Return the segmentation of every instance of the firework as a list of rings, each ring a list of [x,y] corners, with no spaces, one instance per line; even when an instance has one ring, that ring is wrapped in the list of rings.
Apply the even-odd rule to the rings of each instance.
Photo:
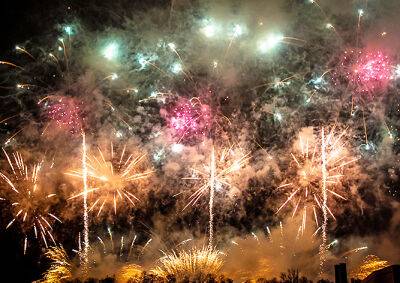
[[[83,272],[84,276],[88,274],[89,268],[88,262],[89,242],[89,228],[88,205],[87,199],[88,195],[88,171],[87,158],[87,154],[86,135],[82,129],[82,171],[83,193],[83,235],[84,237],[83,242],[84,246],[83,247],[83,251],[81,254],[81,259]]]
[[[44,243],[47,248],[50,240],[54,244],[56,244],[53,234],[53,229],[52,224],[56,221],[61,223],[61,221],[51,210],[52,200],[56,195],[52,193],[45,192],[40,178],[43,168],[43,163],[38,163],[31,166],[26,164],[22,156],[19,152],[15,152],[10,155],[3,149],[5,155],[9,166],[9,170],[0,172],[0,177],[4,188],[5,197],[11,204],[14,217],[7,225],[6,230],[18,221],[25,235],[24,244],[24,255],[28,246],[28,240],[32,234],[35,239]]]
[[[117,272],[116,277],[116,282],[119,283],[138,283],[143,282],[143,272],[140,266],[135,264],[129,264],[124,266]]]
[[[202,104],[198,98],[193,98],[189,100],[184,98],[180,98],[170,110],[163,111],[162,114],[166,120],[170,129],[172,129],[174,137],[178,140],[178,143],[185,141],[198,140],[206,136],[211,126],[211,111],[209,106]]]
[[[82,123],[83,119],[81,117],[82,112],[81,109],[81,105],[76,99],[64,96],[49,96],[39,101],[38,105],[42,105],[46,118],[47,118],[55,122],[58,127],[62,129],[66,129],[73,134],[80,133],[82,127]]]
[[[200,30],[200,31],[205,37],[210,38],[214,37],[220,30],[220,28],[219,26],[214,20],[210,19],[206,19],[202,21],[202,26]]]
[[[292,45],[299,45],[300,42],[304,44],[305,41],[301,39],[293,37],[287,37],[279,33],[273,33],[268,35],[258,42],[258,49],[260,53],[267,53],[269,52],[275,48],[281,43]]]
[[[300,134],[295,151],[290,154],[292,159],[289,165],[288,175],[294,176],[277,188],[288,190],[289,195],[285,202],[278,208],[277,212],[279,212],[289,204],[292,204],[293,209],[292,216],[295,216],[297,212],[303,212],[304,224],[309,210],[311,210],[317,227],[321,224],[318,219],[317,209],[321,210],[325,207],[331,218],[336,219],[328,204],[324,205],[323,186],[325,185],[330,201],[336,199],[347,199],[344,195],[346,192],[342,184],[342,179],[346,177],[346,168],[354,163],[357,159],[351,156],[346,147],[346,143],[345,139],[346,131],[339,132],[335,132],[335,126],[320,139],[308,138],[304,139]]]
[[[231,180],[232,175],[237,173],[237,172],[246,165],[250,158],[249,153],[245,154],[239,149],[236,149],[232,146],[216,152],[214,145],[211,150],[210,158],[210,162],[203,166],[203,170],[192,168],[192,177],[188,177],[183,179],[200,181],[202,184],[190,197],[188,203],[184,209],[191,205],[195,205],[200,198],[209,192],[209,248],[212,248],[213,238],[213,208],[215,191],[220,191],[223,187],[228,188],[232,187]]]
[[[258,47],[259,51],[263,53],[265,53],[269,51],[275,47],[281,42],[283,41],[284,37],[283,35],[279,34],[270,34],[264,39],[259,42]]]
[[[354,278],[362,280],[375,271],[383,268],[389,266],[389,264],[387,261],[383,260],[378,257],[374,255],[369,255],[364,258],[364,259],[360,266],[358,267],[354,270],[350,272],[351,277]]]
[[[61,282],[72,279],[72,264],[66,252],[63,247],[59,247],[55,246],[57,247],[52,247],[47,250],[45,254],[46,258],[51,261],[50,267],[43,275],[43,279],[38,282],[48,283]]]
[[[381,51],[361,51],[351,50],[345,52],[340,64],[340,68],[342,68],[344,76],[356,93],[363,94],[374,94],[378,92],[383,91],[387,88],[389,82],[393,76],[392,63],[388,55],[387,55]],[[343,74],[339,74],[339,76]]]
[[[207,275],[217,275],[224,264],[220,254],[217,250],[208,248],[202,248],[200,249],[193,249],[188,252],[186,251],[173,252],[165,255],[159,259],[161,265],[151,270],[152,273],[160,277],[165,278],[169,275],[173,275],[179,283],[186,278],[192,281],[203,281]]]
[[[107,230],[107,235],[106,237],[98,235],[97,238],[99,244],[98,248],[100,249],[101,254],[107,255],[112,254],[116,256],[119,261],[129,262],[132,258],[132,254],[133,254],[137,238],[137,235],[123,235],[119,238],[115,238],[113,234],[112,230],[109,226]]]
[[[80,276],[96,275],[109,258],[115,258],[119,268],[125,264],[116,281],[137,281],[144,277],[139,266],[129,263],[136,251],[142,256],[148,247],[157,245],[149,238],[138,250],[135,235],[119,236],[109,228],[105,234],[93,235],[98,225],[89,225],[106,219],[90,218],[91,214],[114,219],[118,230],[127,228],[119,220],[133,217],[132,206],[138,204],[152,172],[141,148],[133,150],[121,145],[90,149],[87,139],[100,144],[99,136],[111,135],[117,140],[141,139],[151,151],[152,161],[159,171],[149,201],[141,203],[138,220],[150,230],[164,234],[187,223],[194,229],[204,221],[196,215],[176,215],[176,205],[187,210],[201,202],[207,205],[209,222],[203,229],[210,233],[207,249],[167,253],[154,273],[164,278],[171,275],[205,281],[204,275],[219,268],[214,242],[214,219],[219,219],[215,205],[227,206],[232,195],[236,198],[243,186],[245,199],[236,201],[223,230],[259,226],[260,219],[269,217],[271,208],[282,217],[287,210],[292,218],[296,239],[285,240],[283,224],[277,226],[276,235],[267,228],[268,237],[264,238],[254,230],[248,234],[253,245],[245,248],[237,238],[231,242],[243,250],[258,250],[265,240],[277,248],[263,251],[265,255],[259,263],[261,273],[270,274],[269,268],[279,269],[274,257],[288,256],[290,264],[301,261],[289,246],[305,235],[311,235],[306,244],[317,242],[301,260],[302,264],[319,251],[321,272],[327,257],[327,250],[338,243],[329,238],[329,224],[341,210],[355,212],[344,205],[356,188],[356,178],[363,178],[362,195],[351,202],[360,204],[362,216],[368,213],[390,215],[387,204],[384,211],[368,207],[386,198],[373,198],[377,187],[392,188],[397,179],[396,158],[390,158],[397,147],[396,128],[398,102],[391,91],[386,92],[389,96],[371,104],[365,117],[363,107],[352,102],[352,110],[348,116],[346,95],[353,95],[359,99],[384,93],[391,85],[391,80],[400,77],[400,66],[382,51],[360,49],[361,44],[371,46],[374,31],[380,42],[390,43],[391,28],[383,33],[377,20],[385,14],[383,5],[360,3],[351,16],[345,13],[336,14],[337,7],[331,4],[327,15],[320,0],[308,0],[311,5],[293,1],[284,7],[275,1],[234,1],[239,3],[182,3],[172,0],[169,12],[164,5],[135,5],[134,19],[112,16],[132,14],[97,9],[95,14],[110,18],[99,21],[87,19],[83,22],[94,23],[89,28],[77,23],[58,23],[58,31],[50,28],[45,36],[26,39],[13,50],[20,58],[15,61],[0,60],[2,97],[5,113],[0,122],[4,145],[17,144],[47,151],[57,169],[73,162],[75,169],[67,172],[76,188],[68,197],[79,201],[70,224],[72,230],[80,229],[77,253]],[[49,212],[52,207],[63,209],[63,198],[52,204],[54,194],[44,194],[43,162],[28,167],[18,152],[6,156],[9,166],[0,176],[6,203],[10,202],[14,217],[7,227],[19,222],[25,235],[24,254],[30,238],[37,238],[40,244],[54,244],[58,218]],[[357,138],[361,131],[360,115],[354,115],[354,109],[363,109],[365,143],[356,149],[377,153],[375,158],[363,154],[366,175],[357,174],[358,166],[346,141],[347,131],[338,132],[333,128],[323,128],[300,140],[291,151],[290,135],[300,125],[320,125],[336,119],[354,129]],[[220,146],[232,133],[236,129],[239,143],[255,142],[263,150],[268,147],[272,152],[258,155],[253,160],[237,146]],[[47,281],[62,280],[70,267],[66,253],[55,249],[48,256],[64,264],[50,271]],[[185,173],[188,197],[182,206],[170,192],[182,185],[181,172],[202,157],[202,161]],[[69,142],[58,138],[45,138],[44,132],[57,127],[71,133]],[[350,214],[341,216],[335,235],[353,233],[349,228]],[[70,184],[58,174],[52,174],[52,183],[60,185],[59,190],[65,192]],[[335,88],[327,78],[338,73],[345,88]],[[273,188],[279,187],[285,196],[277,201]],[[193,237],[179,243],[175,249],[197,239]],[[305,228],[307,221],[316,223],[316,229]],[[373,29],[361,29],[364,18]],[[331,56],[338,60],[332,66],[326,65]],[[71,153],[81,148],[81,155],[74,159]],[[287,162],[282,174],[277,164]],[[66,10],[73,13],[78,7],[73,5]],[[367,136],[367,124],[371,127],[370,141]],[[343,54],[344,45],[354,49]],[[24,122],[17,130],[14,120]],[[247,258],[249,268],[257,261]],[[366,229],[359,226],[357,230],[363,235]],[[261,203],[266,197],[269,201],[265,206]],[[42,46],[32,46],[36,42],[43,42]],[[112,5],[120,9],[126,4]],[[287,37],[291,34],[305,38]]]
[[[303,220],[300,226],[301,231],[304,232],[306,225],[308,211],[311,210],[317,227],[316,233],[321,229],[322,242],[320,248],[321,262],[321,274],[323,271],[327,238],[327,229],[328,213],[334,220],[335,217],[328,203],[336,198],[346,200],[343,194],[346,193],[345,188],[342,184],[342,180],[346,175],[345,169],[358,159],[350,157],[349,151],[346,148],[346,142],[344,141],[345,131],[338,133],[335,132],[335,127],[332,127],[330,131],[325,132],[325,128],[322,128],[320,141],[305,139],[304,141],[300,135],[298,147],[298,152],[291,153],[292,163],[289,168],[294,172],[294,176],[289,183],[285,183],[277,188],[289,188],[290,194],[284,203],[278,208],[277,213],[279,212],[289,203],[293,203],[293,209],[292,218],[297,211],[301,211]],[[319,222],[318,217],[317,209],[322,210],[322,221]]]
[[[274,227],[266,227],[265,231],[253,232],[247,237],[235,238],[231,241],[232,245],[227,251],[226,260],[224,266],[224,271],[228,273],[235,282],[238,281],[242,282],[254,280],[258,278],[270,278],[281,275],[283,268],[294,268],[305,272],[318,261],[318,254],[315,252],[318,248],[318,243],[312,235],[312,231],[306,231],[303,235],[298,228],[297,223],[303,221],[299,215],[296,219],[292,219],[289,223],[281,223]],[[237,265],[239,257],[241,264]]]
[[[368,248],[367,246],[361,246],[363,247],[354,248],[345,252],[340,256],[343,258],[347,258],[353,254],[356,253],[369,249]]]
[[[117,212],[118,203],[126,202],[129,205],[135,206],[135,202],[139,200],[131,191],[137,188],[136,183],[149,177],[154,172],[145,168],[144,160],[147,154],[141,154],[136,156],[132,153],[124,146],[119,155],[111,142],[109,154],[107,155],[98,147],[98,155],[87,155],[87,170],[88,188],[87,193],[92,202],[88,210],[89,212],[97,210],[97,217],[108,208],[112,208],[115,215]],[[83,177],[83,170],[72,170],[66,174],[82,179]],[[83,196],[84,191],[71,197],[72,198]]]
[[[113,41],[114,42],[109,42],[104,48],[101,53],[105,59],[106,58],[108,60],[113,60],[118,57],[119,53],[119,45],[117,42]]]

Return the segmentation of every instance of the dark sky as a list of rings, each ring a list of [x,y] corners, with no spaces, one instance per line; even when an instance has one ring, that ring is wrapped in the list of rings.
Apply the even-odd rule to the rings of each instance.
[[[10,53],[16,44],[27,41],[33,36],[38,36],[42,31],[48,27],[48,21],[52,19],[51,12],[64,1],[54,0],[29,1],[25,0],[5,0],[0,2],[0,9],[2,12],[0,19],[0,32],[1,36],[0,45],[0,58],[5,59],[10,58]],[[1,217],[0,222],[1,229],[0,232],[0,249],[1,253],[0,260],[0,264],[2,272],[0,282],[31,282],[33,278],[37,278],[39,271],[37,267],[38,259],[35,260],[28,256],[24,257],[20,250],[20,242],[17,234],[13,228],[8,231],[4,231],[4,227],[7,225],[5,217]],[[2,207],[1,212],[2,216],[8,214],[7,208]]]

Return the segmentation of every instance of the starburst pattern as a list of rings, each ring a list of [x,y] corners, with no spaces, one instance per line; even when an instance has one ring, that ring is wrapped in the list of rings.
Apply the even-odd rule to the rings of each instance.
[[[113,144],[111,143],[109,156],[105,155],[102,150],[98,147],[98,155],[87,155],[87,176],[89,184],[88,194],[92,202],[88,211],[97,210],[98,217],[105,207],[112,208],[116,215],[118,203],[125,201],[128,204],[134,206],[138,199],[132,191],[139,186],[137,183],[149,177],[154,172],[143,167],[146,156],[146,154],[135,155],[128,150],[125,145],[117,157]],[[82,179],[84,173],[80,170],[73,170],[65,174]],[[70,199],[76,198],[84,195],[84,191],[72,196]]]
[[[22,230],[25,235],[24,244],[24,253],[26,253],[29,238],[34,238],[42,242],[47,247],[50,241],[54,244],[56,244],[53,234],[53,228],[52,224],[56,221],[61,223],[61,220],[51,211],[52,199],[57,195],[45,191],[40,179],[41,172],[43,168],[43,162],[37,163],[31,166],[26,164],[22,156],[19,152],[15,152],[10,155],[3,149],[5,155],[9,166],[9,171],[4,171],[0,172],[0,176],[4,189],[5,199],[11,203],[14,218],[7,224],[6,229],[9,229],[16,221],[19,222]]]

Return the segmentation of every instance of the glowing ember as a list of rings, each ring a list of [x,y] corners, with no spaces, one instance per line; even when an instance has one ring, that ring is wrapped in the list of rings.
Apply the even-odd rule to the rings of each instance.
[[[161,112],[167,121],[169,128],[173,130],[173,133],[176,138],[178,138],[178,142],[183,141],[196,140],[200,139],[205,136],[210,128],[211,124],[211,114],[210,107],[201,103],[199,99],[193,98],[189,100],[184,98],[180,98],[172,108],[171,110],[163,111]]]
[[[358,53],[351,51],[345,53],[344,60],[342,63],[343,67],[347,68],[346,75],[347,78],[356,92],[365,94],[385,90],[389,81],[392,77],[391,62],[389,57],[381,51],[369,52],[364,53],[360,51]]]
[[[347,176],[345,171],[358,159],[351,156],[349,152],[346,148],[345,131],[337,133],[333,127],[331,130],[326,132],[326,136],[320,141],[316,139],[314,140],[304,139],[300,136],[296,151],[291,154],[292,162],[289,168],[288,175],[294,175],[278,188],[289,189],[289,195],[285,202],[280,206],[277,212],[281,211],[285,206],[291,203],[293,207],[292,217],[298,212],[302,213],[303,219],[301,230],[304,230],[308,211],[311,210],[317,227],[321,224],[318,220],[317,209],[326,210],[334,220],[334,215],[328,204],[324,204],[323,199],[323,183],[327,186],[326,191],[329,196],[338,199],[347,199],[342,195],[346,194],[342,185],[342,181]],[[324,177],[321,170],[324,155],[326,162],[326,173]],[[323,149],[322,145],[325,145]]]
[[[146,169],[143,163],[147,154],[141,154],[136,156],[132,153],[125,146],[117,157],[113,144],[111,144],[110,153],[106,156],[100,148],[98,148],[98,155],[87,155],[87,176],[90,188],[86,191],[92,203],[88,211],[97,210],[97,216],[108,208],[111,208],[116,215],[117,213],[117,205],[124,202],[128,205],[123,207],[134,206],[138,199],[131,191],[137,187],[133,184],[147,178],[154,172]],[[84,172],[81,170],[71,170],[67,175],[80,178],[84,178]],[[84,196],[86,192],[81,192],[71,197],[74,198]]]
[[[189,251],[179,251],[178,253],[174,252],[165,255],[158,260],[162,263],[151,271],[151,272],[156,275],[163,278],[168,278],[169,274],[175,276],[179,282],[184,281],[184,279],[188,278],[194,281],[194,279],[199,279],[203,282],[208,274],[214,275],[218,274],[223,265],[223,260],[220,254],[217,250],[209,248],[203,248],[201,249],[193,249]]]
[[[362,280],[375,271],[383,268],[389,266],[389,264],[387,261],[383,260],[378,257],[374,255],[367,255],[363,261],[360,266],[351,272],[350,273],[352,277],[352,278],[356,278]]]
[[[80,133],[82,126],[81,110],[78,103],[75,99],[66,97],[49,97],[39,102],[44,104],[44,110],[45,114],[48,118],[52,120],[61,128],[66,129],[72,133]]]
[[[56,221],[61,222],[61,220],[51,212],[52,200],[57,194],[46,192],[40,181],[40,176],[43,166],[42,162],[31,166],[27,165],[19,152],[15,152],[10,155],[3,149],[3,151],[9,164],[10,170],[0,172],[1,187],[3,188],[2,194],[11,204],[14,217],[5,228],[7,229],[12,226],[16,221],[20,223],[21,228],[25,236],[24,243],[24,255],[28,246],[28,239],[33,238],[40,242],[43,242],[46,247],[51,243],[56,244],[53,234],[53,228],[52,224]]]

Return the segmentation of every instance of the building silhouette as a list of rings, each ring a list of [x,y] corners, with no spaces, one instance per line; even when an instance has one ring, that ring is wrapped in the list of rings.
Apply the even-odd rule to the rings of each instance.
[[[375,271],[362,280],[362,283],[400,283],[400,265],[393,265],[386,267],[379,270]]]
[[[335,283],[348,283],[347,278],[347,276],[346,263],[341,263],[336,265],[335,266]]]

